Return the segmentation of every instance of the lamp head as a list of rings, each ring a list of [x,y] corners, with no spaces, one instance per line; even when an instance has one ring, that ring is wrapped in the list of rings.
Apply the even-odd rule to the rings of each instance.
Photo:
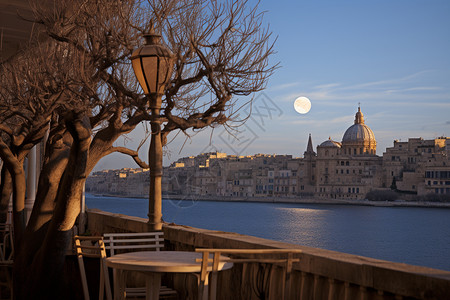
[[[134,72],[145,94],[163,94],[165,87],[170,80],[173,69],[173,54],[168,48],[161,44],[161,35],[157,34],[153,31],[153,26],[151,26],[150,32],[144,35],[146,42],[146,44],[135,50],[132,54],[131,59]]]

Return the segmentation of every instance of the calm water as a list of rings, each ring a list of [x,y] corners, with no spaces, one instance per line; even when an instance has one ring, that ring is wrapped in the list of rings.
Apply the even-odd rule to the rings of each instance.
[[[386,260],[431,267],[450,271],[450,209],[397,207],[379,207],[340,205],[301,204],[222,202],[199,201],[194,203],[168,200],[163,200],[163,221],[207,229],[233,232],[302,245],[349,253]],[[148,199],[101,197],[86,195],[87,208],[97,208],[101,210],[146,218],[148,210]]]

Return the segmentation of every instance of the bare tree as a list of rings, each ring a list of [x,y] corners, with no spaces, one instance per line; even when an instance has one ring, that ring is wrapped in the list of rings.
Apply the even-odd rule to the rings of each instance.
[[[2,65],[1,80],[1,92],[0,113],[2,134],[0,138],[0,155],[4,161],[4,168],[2,168],[2,177],[11,178],[12,185],[7,184],[10,180],[2,181],[2,195],[1,203],[3,219],[5,215],[10,193],[8,190],[13,190],[13,203],[15,234],[18,240],[20,240],[25,224],[23,211],[25,195],[25,175],[23,169],[23,162],[30,149],[42,140],[49,128],[52,118],[57,110],[63,111],[68,108],[81,104],[74,96],[68,97],[73,76],[59,70],[73,70],[72,65],[77,64],[81,61],[67,49],[63,53],[58,45],[46,43],[34,48],[30,51],[18,54],[16,58]],[[64,53],[71,57],[70,61],[64,58]]]
[[[269,58],[273,51],[270,31],[262,23],[262,15],[256,8],[248,7],[246,1],[121,1],[117,0],[75,1],[56,1],[53,6],[41,6],[39,1],[34,2],[35,21],[43,26],[45,33],[49,38],[47,51],[25,53],[14,63],[25,62],[23,69],[11,68],[22,75],[9,76],[2,72],[0,115],[2,119],[0,153],[3,162],[1,187],[2,195],[0,208],[4,211],[11,192],[14,198],[14,224],[19,230],[18,249],[15,260],[15,294],[17,299],[46,299],[58,297],[59,290],[53,288],[60,279],[65,255],[70,239],[70,232],[79,213],[81,189],[86,177],[102,157],[114,152],[131,155],[140,166],[148,166],[137,155],[137,150],[113,146],[117,138],[132,131],[141,122],[152,119],[146,98],[139,89],[129,61],[132,51],[141,44],[141,36],[148,31],[151,21],[162,35],[164,41],[174,54],[175,60],[173,76],[164,93],[161,118],[162,124],[161,145],[166,145],[170,133],[177,130],[190,135],[189,129],[199,130],[210,126],[229,125],[243,103],[249,102],[253,93],[262,90],[276,66],[269,64]],[[32,214],[25,230],[23,216],[24,187],[23,160],[32,146],[43,140],[47,131],[49,136]]]

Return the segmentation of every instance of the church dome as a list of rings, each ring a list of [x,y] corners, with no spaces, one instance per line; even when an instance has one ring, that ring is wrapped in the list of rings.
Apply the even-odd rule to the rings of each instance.
[[[359,106],[358,111],[355,116],[354,125],[350,126],[346,131],[343,136],[342,143],[376,143],[375,137],[373,132],[368,126],[364,124],[364,117]]]
[[[342,141],[342,146],[344,149],[344,153],[353,154],[375,154],[376,150],[376,141],[375,136],[373,132],[364,122],[364,116],[361,110],[358,106],[358,111],[355,116],[355,120],[353,125],[348,128],[345,132]]]
[[[371,141],[375,142],[375,138],[374,134],[370,128],[366,125],[362,124],[354,124],[346,130],[345,134],[344,134],[342,142],[345,143],[352,142],[362,142]]]
[[[341,148],[341,144],[338,142],[331,140],[331,136],[329,139],[325,141],[320,144],[320,147],[328,147],[337,148]]]

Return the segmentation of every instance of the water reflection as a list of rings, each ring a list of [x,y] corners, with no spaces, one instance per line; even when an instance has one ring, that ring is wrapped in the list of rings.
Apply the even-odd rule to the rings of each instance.
[[[327,218],[331,212],[330,210],[326,209],[296,208],[277,207],[276,210],[278,214],[280,230],[277,234],[283,240],[289,240],[293,243],[314,247],[323,248],[325,244],[324,240],[328,234],[321,229],[327,224]]]
[[[233,232],[307,246],[320,248],[376,258],[418,265],[423,265],[441,269],[450,270],[450,262],[447,258],[450,251],[450,209],[374,207],[362,206],[295,204],[234,202],[217,202],[201,201],[190,207],[173,206],[169,201],[163,201],[163,217],[166,222],[180,224],[207,229]],[[87,207],[147,218],[148,199],[93,197],[87,196]]]

